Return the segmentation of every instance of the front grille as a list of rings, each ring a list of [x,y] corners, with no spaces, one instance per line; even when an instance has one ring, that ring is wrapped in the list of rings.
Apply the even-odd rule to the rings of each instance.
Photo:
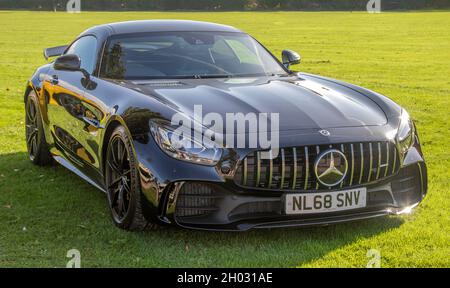
[[[202,216],[208,215],[216,210],[215,202],[218,197],[214,195],[212,188],[208,185],[203,184],[199,183],[185,183],[180,190],[178,195],[175,213],[177,217],[181,217]]]
[[[385,141],[386,142],[369,142],[306,146],[280,149],[278,157],[274,159],[261,159],[261,151],[256,151],[251,154],[246,156],[240,164],[234,178],[235,183],[243,187],[274,190],[319,190],[324,189],[349,187],[357,185],[362,185],[388,177],[397,172],[399,168],[399,163],[397,150],[394,143]],[[314,171],[314,164],[317,157],[320,153],[330,149],[336,149],[344,153],[348,161],[348,171],[343,181],[334,187],[328,187],[323,185],[317,181]]]

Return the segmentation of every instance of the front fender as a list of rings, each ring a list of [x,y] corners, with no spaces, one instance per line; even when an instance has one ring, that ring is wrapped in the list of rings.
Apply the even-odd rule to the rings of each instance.
[[[34,90],[39,99],[41,95],[43,82],[47,74],[47,73],[51,66],[50,64],[47,64],[42,66],[37,69],[36,70],[28,81],[26,87],[24,95],[24,102],[26,102],[26,98],[31,90]]]

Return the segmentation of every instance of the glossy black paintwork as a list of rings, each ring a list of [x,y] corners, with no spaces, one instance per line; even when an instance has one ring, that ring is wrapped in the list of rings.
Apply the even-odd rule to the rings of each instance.
[[[107,24],[108,28],[112,30],[112,34],[141,33],[149,32],[180,31],[204,31],[227,32],[241,32],[241,31],[233,27],[225,25],[213,23],[196,21],[182,20],[141,20],[139,21],[133,21],[119,22]],[[94,27],[94,29],[104,27],[103,26]]]
[[[81,62],[80,58],[76,55],[71,54],[67,54],[57,58],[54,63],[53,68],[56,70],[76,71],[80,71],[81,63]]]
[[[137,85],[130,81],[123,82],[125,86],[139,91],[144,94],[164,102],[178,111],[187,115],[194,115],[194,105],[202,104],[204,115],[208,113],[219,113],[224,120],[227,113],[278,113],[280,120],[279,131],[310,129],[317,129],[347,127],[378,126],[387,124],[386,115],[376,103],[366,96],[345,87],[334,87],[326,83],[319,83],[310,77],[302,76],[294,76],[292,77],[270,77],[231,79],[182,80],[178,82],[178,87],[153,86],[150,81]],[[318,115],[327,115],[327,117],[318,117]],[[162,81],[153,81],[157,83]]]
[[[79,71],[65,71],[55,70],[52,62],[38,68],[28,83],[27,90],[34,89],[39,98],[46,139],[56,160],[100,189],[104,190],[104,160],[106,147],[112,130],[118,125],[123,125],[132,137],[141,175],[141,188],[148,201],[145,210],[149,218],[173,224],[173,205],[168,204],[168,195],[176,183],[182,181],[206,181],[231,185],[234,169],[242,158],[254,149],[226,149],[216,167],[203,166],[177,160],[162,152],[150,135],[149,120],[157,118],[169,121],[174,113],[183,113],[191,118],[194,105],[203,104],[203,113],[213,112],[221,114],[240,112],[244,113],[255,112],[280,113],[280,146],[285,147],[318,144],[386,140],[388,133],[398,127],[401,108],[387,97],[354,85],[315,75],[294,73],[287,77],[266,77],[247,79],[208,79],[176,80],[181,84],[173,87],[158,86],[154,81],[122,81],[99,78],[99,69],[104,46],[109,36],[117,34],[158,31],[214,31],[241,32],[233,27],[207,23],[187,21],[137,21],[97,26],[82,33],[79,37],[91,35],[97,38],[96,59],[97,66],[89,79]],[[228,175],[223,175],[219,168],[225,163],[233,168]],[[319,134],[317,130],[326,128],[332,134],[328,137]],[[412,161],[423,161],[420,152]]]

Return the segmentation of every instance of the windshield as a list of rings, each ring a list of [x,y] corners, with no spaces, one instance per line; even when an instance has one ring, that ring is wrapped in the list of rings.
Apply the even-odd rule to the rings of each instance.
[[[159,32],[136,35],[127,35],[113,36],[108,42],[102,63],[101,77],[115,79],[192,78],[239,77],[260,76],[286,74],[286,70],[256,41],[248,35],[243,33],[197,32]]]

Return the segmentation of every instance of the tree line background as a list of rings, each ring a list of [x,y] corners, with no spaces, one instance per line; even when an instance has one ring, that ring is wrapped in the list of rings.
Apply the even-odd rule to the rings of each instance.
[[[114,11],[121,10],[224,10],[348,10],[352,11],[365,10],[368,0],[81,0],[82,6],[82,10],[110,10]],[[406,10],[429,9],[441,9],[450,8],[450,0],[381,0],[382,10]],[[59,11],[64,11],[68,0],[0,0],[0,9],[54,10]]]

